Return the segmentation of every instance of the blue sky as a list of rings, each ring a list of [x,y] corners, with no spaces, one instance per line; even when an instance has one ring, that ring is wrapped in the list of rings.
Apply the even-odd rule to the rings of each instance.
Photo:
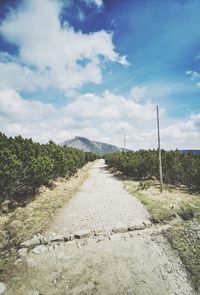
[[[50,138],[58,142],[79,135],[116,144],[122,145],[123,132],[127,134],[128,147],[134,149],[156,147],[155,112],[155,105],[159,103],[161,116],[161,132],[163,145],[165,149],[184,148],[200,148],[200,0],[125,0],[40,0],[2,0],[0,6],[0,73],[1,77],[0,88],[0,120],[2,131],[9,135],[21,134],[37,141],[46,142]]]

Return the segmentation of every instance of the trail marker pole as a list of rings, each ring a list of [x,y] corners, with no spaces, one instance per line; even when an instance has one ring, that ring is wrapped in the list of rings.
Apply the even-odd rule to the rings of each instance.
[[[159,162],[159,167],[160,183],[160,190],[162,194],[163,191],[163,180],[162,165],[161,147],[160,140],[160,129],[159,114],[159,108],[157,104],[156,108],[157,114],[157,123],[158,139],[158,146]]]

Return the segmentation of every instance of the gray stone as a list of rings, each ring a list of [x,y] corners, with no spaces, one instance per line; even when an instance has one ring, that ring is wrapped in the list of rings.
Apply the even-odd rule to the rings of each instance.
[[[49,238],[49,241],[52,242],[57,242],[64,241],[65,236],[63,235],[56,235],[54,236]]]
[[[48,238],[48,239],[50,243],[57,242],[65,242],[72,241],[74,239],[74,235],[70,234],[68,235],[55,235]]]
[[[64,240],[65,242],[74,240],[74,238],[75,238],[73,234],[69,234],[71,235],[66,235],[64,236]]]
[[[0,294],[3,294],[6,290],[6,285],[2,282],[0,282]]]
[[[35,236],[35,237],[20,244],[21,247],[26,248],[34,248],[36,246],[43,244],[47,244],[48,242],[46,238],[42,236]]]
[[[32,250],[33,253],[36,254],[41,254],[47,251],[49,249],[44,245],[41,245],[37,246],[33,249]]]

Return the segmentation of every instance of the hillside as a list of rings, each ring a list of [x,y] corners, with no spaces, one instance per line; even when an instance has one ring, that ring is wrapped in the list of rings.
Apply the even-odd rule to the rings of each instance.
[[[77,148],[82,150],[92,152],[100,156],[101,156],[108,153],[116,152],[125,150],[125,149],[117,147],[117,146],[104,143],[100,142],[93,141],[83,137],[80,137],[76,136],[75,138],[68,140],[65,141],[60,144],[61,146],[65,146]]]

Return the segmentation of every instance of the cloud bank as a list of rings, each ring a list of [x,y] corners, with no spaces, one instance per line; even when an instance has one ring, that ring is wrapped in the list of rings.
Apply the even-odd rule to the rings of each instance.
[[[128,99],[122,96],[106,91],[100,95],[90,94],[80,95],[78,98],[62,108],[57,108],[51,104],[45,104],[39,101],[32,101],[23,99],[16,91],[0,91],[0,122],[2,131],[9,135],[15,135],[20,134],[25,137],[32,137],[35,141],[46,142],[50,139],[52,139],[59,143],[66,139],[78,135],[88,137],[87,138],[113,143],[123,147],[123,135],[125,130],[127,134],[128,147],[134,149],[156,147],[157,145],[155,113],[155,106],[150,103],[140,103],[136,102],[132,99]],[[190,116],[187,120],[170,125],[162,130],[162,142],[164,148],[173,149],[174,147],[183,148],[183,146],[190,148],[198,148],[200,141],[200,113]],[[162,116],[163,110],[160,111]]]
[[[0,32],[7,41],[18,46],[19,52],[17,58],[13,61],[11,56],[5,54],[1,55],[0,72],[5,74],[2,78],[0,86],[6,88],[14,88],[18,90],[43,88],[52,87],[66,91],[73,88],[80,88],[84,83],[91,82],[98,84],[102,82],[102,67],[105,62],[116,62],[123,65],[128,65],[126,57],[118,54],[115,50],[112,40],[112,34],[103,30],[97,32],[85,34],[81,32],[76,32],[66,21],[61,24],[60,19],[60,15],[62,8],[61,3],[57,1],[47,0],[42,1],[38,0],[30,1],[26,0],[18,7],[17,11],[12,11],[3,22],[0,28]],[[96,5],[100,6],[101,2],[96,0]],[[11,78],[15,76],[15,81]]]

